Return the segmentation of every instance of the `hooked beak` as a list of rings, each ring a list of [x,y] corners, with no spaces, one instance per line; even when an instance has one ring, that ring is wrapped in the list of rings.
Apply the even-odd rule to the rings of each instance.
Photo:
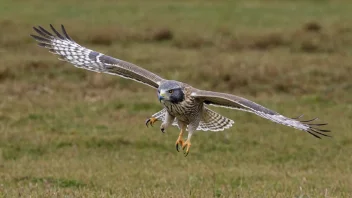
[[[158,98],[160,103],[162,102],[160,101],[164,99],[164,97],[162,96],[160,94]]]
[[[160,103],[162,99],[163,101],[165,98],[165,93],[160,93],[158,97],[159,101]]]

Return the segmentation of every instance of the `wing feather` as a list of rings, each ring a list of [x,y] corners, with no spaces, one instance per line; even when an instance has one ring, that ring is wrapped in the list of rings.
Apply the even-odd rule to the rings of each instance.
[[[300,121],[299,119],[303,117],[303,115],[299,116],[295,118],[289,118],[258,104],[244,98],[230,94],[215,92],[200,90],[194,90],[191,95],[193,97],[204,102],[206,104],[223,107],[245,111],[255,114],[259,116],[270,120],[277,123],[281,124],[301,130],[307,132],[315,137],[322,138],[319,136],[324,136],[331,137],[323,133],[330,132],[329,130],[319,129],[315,127],[317,126],[328,125],[325,123],[322,124],[310,123],[318,119],[316,118],[310,120]]]
[[[131,79],[137,81],[155,88],[158,88],[160,84],[164,79],[153,73],[135,65],[131,63],[108,56],[98,52],[85,48],[78,44],[70,38],[65,29],[63,25],[61,25],[62,33],[64,34],[60,34],[51,24],[50,26],[51,30],[55,33],[55,35],[46,30],[40,26],[36,27],[33,27],[34,31],[40,35],[30,35],[37,41],[39,46],[43,47],[48,48],[50,52],[59,55],[59,59],[65,61],[72,63],[76,67],[85,69],[101,73],[106,73],[120,76],[124,78]]]

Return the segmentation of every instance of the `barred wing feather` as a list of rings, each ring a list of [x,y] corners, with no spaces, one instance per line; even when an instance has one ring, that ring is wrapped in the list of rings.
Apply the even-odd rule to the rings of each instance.
[[[119,76],[137,81],[155,88],[158,88],[160,84],[164,79],[155,74],[133,64],[125,61],[114,58],[92,50],[86,48],[78,44],[70,38],[65,29],[63,25],[61,25],[62,33],[61,35],[51,24],[50,26],[54,34],[51,33],[40,26],[32,28],[40,35],[31,35],[34,39],[38,41],[38,45],[42,47],[48,48],[50,52],[59,55],[60,59],[71,63],[76,67],[98,72],[106,73]]]
[[[301,130],[307,132],[317,138],[322,138],[319,136],[326,136],[331,137],[324,133],[329,132],[329,130],[319,129],[318,126],[328,125],[325,123],[320,124],[316,123],[311,123],[318,119],[316,118],[312,119],[303,121],[304,120],[298,120],[304,115],[294,118],[289,118],[260,105],[244,98],[229,94],[223,93],[200,90],[194,90],[191,95],[195,98],[202,101],[206,104],[228,108],[240,110],[249,112],[277,123],[281,124]]]

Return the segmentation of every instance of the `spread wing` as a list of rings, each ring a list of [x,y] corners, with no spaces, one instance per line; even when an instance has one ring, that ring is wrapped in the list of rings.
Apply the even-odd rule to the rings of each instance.
[[[202,101],[206,104],[245,111],[253,113],[259,116],[270,120],[277,123],[281,124],[301,130],[307,132],[312,135],[318,138],[321,136],[326,136],[331,137],[323,133],[331,131],[315,128],[320,126],[327,125],[326,123],[321,124],[311,123],[318,118],[316,118],[309,120],[304,120],[306,121],[298,120],[304,115],[294,118],[289,118],[282,115],[267,108],[253,102],[244,98],[229,94],[223,93],[200,90],[194,90],[191,95],[193,97]]]
[[[51,33],[39,26],[32,28],[40,35],[31,35],[34,39],[38,41],[38,45],[42,47],[48,48],[50,52],[59,55],[59,59],[65,61],[72,63],[76,67],[85,69],[101,73],[106,73],[120,76],[125,78],[134,80],[145,84],[155,88],[158,88],[160,84],[164,79],[155,74],[133,64],[125,61],[114,58],[92,50],[86,48],[81,46],[71,39],[68,35],[63,25],[61,25],[62,33],[61,35],[51,24],[50,26],[54,34]]]

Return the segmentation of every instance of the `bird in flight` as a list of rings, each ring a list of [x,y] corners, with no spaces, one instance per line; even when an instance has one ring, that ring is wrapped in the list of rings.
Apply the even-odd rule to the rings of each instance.
[[[66,61],[72,64],[76,67],[96,72],[117,75],[124,78],[131,79],[149,86],[157,90],[158,99],[163,105],[163,109],[156,113],[146,120],[145,124],[153,126],[156,121],[162,121],[160,129],[163,133],[171,125],[178,126],[180,132],[175,144],[177,152],[182,148],[186,157],[190,151],[192,134],[197,130],[206,131],[221,131],[231,127],[234,123],[234,121],[219,114],[207,107],[211,105],[222,107],[249,112],[277,123],[298,129],[306,132],[317,138],[321,138],[321,136],[330,136],[326,134],[330,130],[319,129],[320,126],[327,125],[327,123],[313,123],[317,118],[306,120],[300,120],[303,115],[293,118],[286,117],[276,112],[244,98],[230,94],[210,91],[197,89],[185,83],[173,80],[167,80],[153,73],[131,63],[115,58],[100,53],[84,47],[76,43],[67,33],[63,25],[61,25],[62,33],[59,33],[51,24],[50,26],[53,33],[51,33],[40,26],[33,28],[39,35],[30,35],[37,41],[39,46],[48,48],[51,53],[58,55],[60,60]],[[186,131],[188,132],[187,140],[183,140],[183,136]]]

